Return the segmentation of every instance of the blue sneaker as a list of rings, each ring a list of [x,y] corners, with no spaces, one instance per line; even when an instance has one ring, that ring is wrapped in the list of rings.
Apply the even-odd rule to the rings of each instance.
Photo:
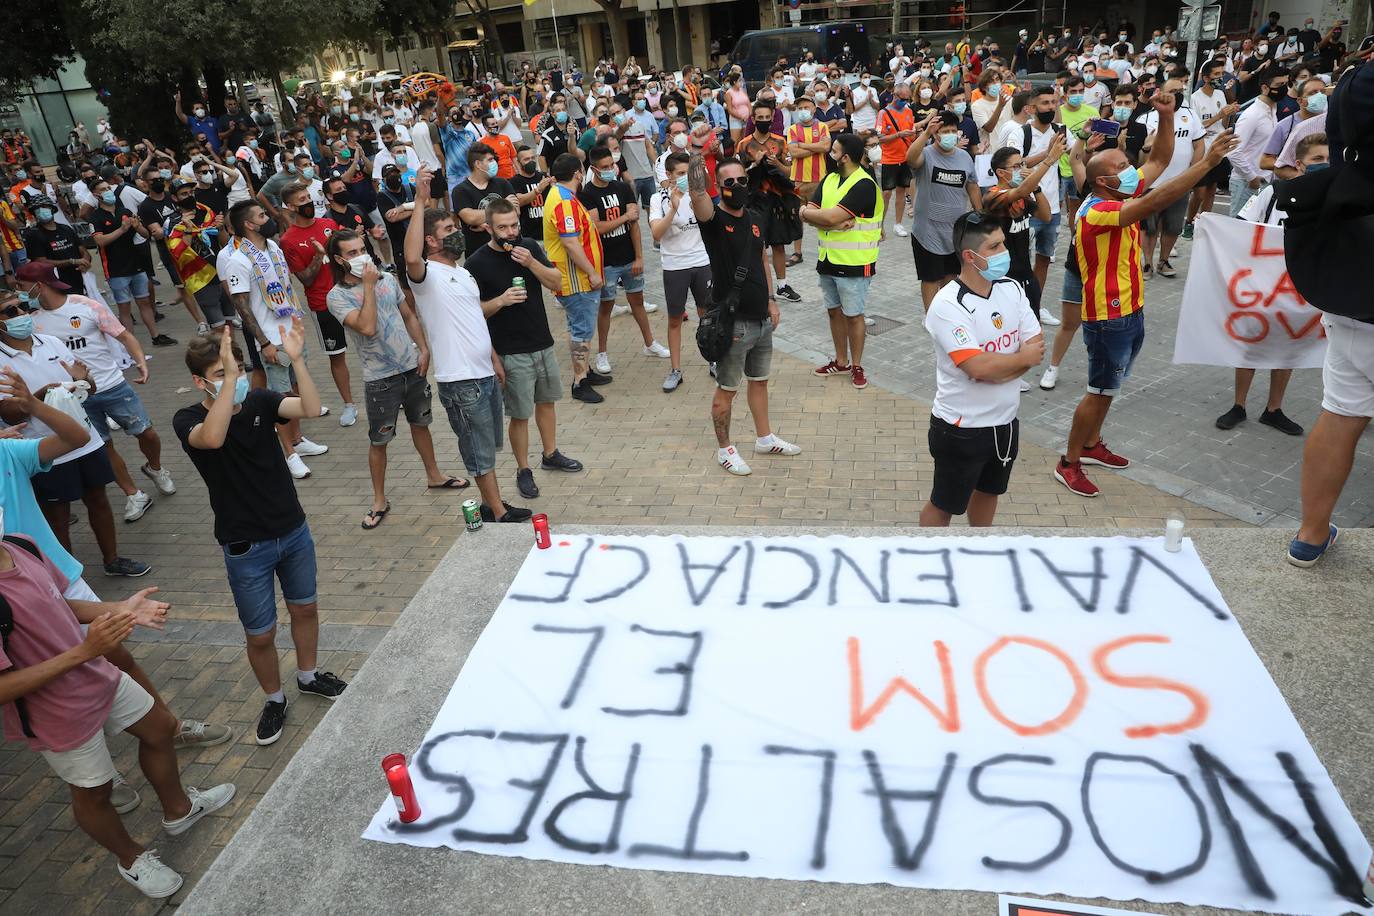
[[[1331,524],[1329,536],[1322,545],[1312,545],[1299,540],[1295,537],[1290,543],[1287,554],[1287,559],[1292,565],[1302,568],[1309,568],[1315,565],[1331,547],[1335,545],[1339,536],[1339,530],[1336,525]]]

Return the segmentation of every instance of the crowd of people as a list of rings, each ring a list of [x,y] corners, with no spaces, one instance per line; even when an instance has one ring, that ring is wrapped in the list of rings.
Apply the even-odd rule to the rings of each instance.
[[[1109,411],[1145,341],[1146,282],[1175,280],[1177,245],[1224,194],[1232,217],[1281,224],[1273,182],[1316,171],[1341,156],[1325,130],[1330,94],[1372,51],[1370,38],[1348,55],[1341,29],[1284,28],[1274,13],[1257,33],[1205,43],[1196,72],[1188,72],[1173,28],[1136,37],[1133,27],[1024,32],[1005,54],[995,39],[888,46],[873,60],[780,59],[762,86],[748,86],[740,69],[671,71],[604,61],[586,75],[571,63],[413,97],[403,90],[294,98],[284,110],[175,98],[182,143],[125,138],[109,123],[71,133],[69,186],[37,160],[21,131],[0,134],[6,190],[0,203],[5,279],[0,304],[0,457],[7,465],[0,558],[0,689],[5,735],[26,740],[70,787],[77,824],[117,858],[120,874],[152,898],[174,894],[182,878],[126,833],[118,817],[140,801],[113,765],[105,734],[132,733],[172,835],[230,801],[234,786],[182,789],[175,752],[231,740],[228,727],[175,717],[123,643],[134,626],[161,627],[168,609],[147,587],[123,602],[100,602],[71,551],[72,503],[83,503],[107,576],[143,577],[151,567],[121,555],[106,486],[125,492],[124,522],[137,522],[155,502],[125,463],[133,437],[141,475],[160,498],[177,492],[138,389],[153,380],[143,346],[173,348],[155,292],[173,290],[196,330],[181,351],[196,399],[171,417],[172,431],[206,486],[251,669],[265,697],[253,740],[264,746],[280,739],[288,710],[275,644],[279,589],[296,651],[298,694],[333,700],[348,684],[316,666],[319,617],[314,541],[295,488],[328,446],[305,437],[303,424],[331,413],[306,363],[312,335],[326,355],[341,428],[366,419],[372,495],[360,526],[375,531],[388,517],[387,456],[402,411],[430,489],[464,491],[475,483],[486,522],[525,522],[531,510],[507,502],[495,468],[507,437],[521,500],[541,495],[530,456],[530,418],[538,431],[540,473],[580,473],[583,464],[559,450],[557,402],[646,396],[617,389],[608,340],[617,314],[632,314],[639,355],[667,362],[662,393],[681,392],[694,365],[714,379],[709,411],[720,467],[734,476],[752,473],[731,435],[735,395],[744,386],[757,455],[799,455],[770,425],[768,388],[781,305],[802,301],[790,280],[809,226],[816,238],[816,277],[835,352],[813,375],[865,388],[866,303],[887,233],[909,239],[936,364],[929,446],[936,470],[919,523],[991,525],[1019,452],[1018,406],[1030,373],[1054,390],[1068,345],[1080,330],[1088,355],[1086,385],[1052,476],[1077,496],[1099,495],[1084,467],[1127,468],[1102,438]],[[1303,482],[1307,516],[1288,558],[1312,565],[1338,536],[1330,516],[1374,401],[1369,326],[1331,322],[1318,473]],[[724,321],[729,343],[704,366],[683,349],[684,325]],[[433,444],[433,377],[467,477],[448,473]],[[1293,436],[1304,431],[1281,411],[1288,371],[1273,372],[1261,423]],[[645,296],[647,265],[658,260],[667,320],[659,337]],[[1215,422],[1225,430],[1243,422],[1254,370],[1236,370],[1234,407]],[[549,296],[559,305],[569,341],[564,370],[549,320]],[[1058,310],[1044,305],[1050,263],[1064,258]],[[189,384],[164,366],[157,382]]]

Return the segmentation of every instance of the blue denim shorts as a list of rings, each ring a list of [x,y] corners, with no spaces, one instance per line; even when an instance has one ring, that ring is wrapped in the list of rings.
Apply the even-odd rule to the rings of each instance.
[[[1054,256],[1062,214],[1057,212],[1052,214],[1050,221],[1042,221],[1034,217],[1030,217],[1030,228],[1034,244],[1034,250],[1036,254],[1049,258]]]
[[[451,427],[458,438],[460,453],[468,474],[476,477],[492,472],[495,466],[496,454],[502,443],[503,410],[501,393],[495,375],[481,379],[438,382],[438,394],[448,416]]]
[[[845,317],[857,317],[864,314],[867,294],[873,277],[837,277],[818,273],[817,278],[822,292],[824,305],[827,310],[840,309]]]
[[[138,394],[128,382],[122,382],[109,389],[97,391],[89,395],[83,405],[91,423],[106,442],[110,441],[110,432],[105,418],[113,419],[129,436],[139,436],[151,427],[151,421]]]
[[[1081,305],[1083,298],[1083,287],[1081,275],[1066,269],[1063,273],[1063,279],[1061,295],[1061,301]]]
[[[564,308],[570,337],[573,341],[590,341],[595,333],[600,297],[597,290],[557,297],[559,304]]]
[[[1119,392],[1125,380],[1129,377],[1133,364],[1143,345],[1145,334],[1143,309],[1122,317],[1099,321],[1083,321],[1082,326],[1083,339],[1088,352],[1089,364],[1087,389],[1089,393],[1112,396]]]
[[[131,276],[119,277],[109,277],[108,281],[115,303],[126,303],[147,297],[150,291],[147,273],[139,273]]]
[[[233,542],[222,545],[229,583],[241,624],[248,635],[260,635],[274,629],[277,621],[276,599],[273,578],[279,580],[283,599],[289,604],[308,605],[317,602],[317,566],[314,542],[307,523],[303,522],[297,529],[279,538],[252,542]]]
[[[637,276],[632,275],[632,265],[627,264],[619,266],[605,265],[603,269],[604,275],[604,281],[600,291],[600,300],[604,302],[613,301],[616,297],[617,284],[622,285],[626,293],[638,293],[643,291],[645,287],[645,277],[643,271]]]

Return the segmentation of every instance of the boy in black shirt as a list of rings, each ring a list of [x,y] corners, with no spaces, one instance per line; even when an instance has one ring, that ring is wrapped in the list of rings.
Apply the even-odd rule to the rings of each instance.
[[[745,209],[749,191],[745,167],[737,158],[719,159],[715,173],[722,201],[717,206],[707,192],[706,164],[700,155],[693,155],[687,171],[691,205],[710,258],[715,296],[723,298],[736,284],[736,267],[745,268],[734,320],[734,339],[730,349],[715,368],[717,387],[710,410],[718,446],[718,463],[732,474],[747,475],[752,471],[733,446],[730,435],[731,408],[741,377],[749,382],[747,397],[757,436],[754,452],[760,454],[797,455],[801,448],[772,434],[769,426],[767,382],[771,366],[772,335],[780,320],[780,313],[773,293],[768,261],[764,254],[764,233],[758,214]]]
[[[491,147],[481,143],[474,143],[467,152],[467,161],[471,171],[453,192],[453,211],[458,220],[463,235],[465,252],[473,252],[488,242],[489,238],[485,224],[485,206],[493,200],[500,198],[515,198],[516,190],[509,181],[496,175],[498,161],[495,152]]]
[[[381,264],[373,243],[384,236],[384,230],[379,226],[374,226],[372,219],[351,203],[352,197],[345,180],[340,177],[334,177],[326,180],[323,184],[324,193],[329,203],[328,212],[322,215],[335,221],[341,228],[359,233],[363,240],[368,254],[376,264]]]
[[[92,226],[95,241],[100,249],[107,279],[122,322],[127,328],[133,325],[132,306],[136,301],[141,318],[154,346],[174,345],[176,340],[157,331],[154,307],[144,254],[136,248],[134,237],[140,235],[146,238],[151,234],[138,217],[119,202],[115,186],[102,177],[90,189],[97,202],[88,219]]]
[[[598,350],[592,367],[601,375],[610,375],[612,370],[607,351],[610,326],[618,285],[623,286],[631,311],[640,330],[643,341],[642,355],[669,358],[671,351],[655,340],[644,305],[645,282],[639,221],[640,212],[635,193],[630,185],[618,179],[617,164],[609,147],[599,144],[588,153],[588,178],[578,192],[578,198],[590,215],[601,238],[604,257],[598,321]]]
[[[505,373],[503,396],[505,412],[510,417],[508,435],[517,466],[516,484],[522,496],[530,500],[540,495],[528,464],[529,418],[534,415],[542,443],[542,469],[580,472],[583,463],[563,456],[556,446],[555,404],[561,393],[561,381],[540,287],[556,293],[561,289],[561,272],[549,262],[538,243],[522,235],[517,206],[500,197],[487,205],[486,220],[491,236],[490,242],[468,255],[464,265],[476,281],[493,348],[501,359]],[[515,278],[523,280],[523,288],[515,286]]]
[[[48,260],[56,267],[59,278],[71,288],[71,292],[80,295],[86,295],[83,273],[90,267],[90,257],[80,242],[79,238],[71,227],[56,222],[57,206],[48,196],[39,196],[28,199],[29,208],[36,225],[24,231],[23,240],[30,260]]]
[[[517,172],[512,180],[520,212],[520,230],[523,237],[531,239],[543,239],[543,208],[545,195],[553,182],[553,177],[539,171],[534,150],[521,144],[517,148]]]
[[[275,639],[277,618],[274,579],[280,578],[298,663],[297,690],[334,700],[348,685],[332,673],[315,671],[319,628],[314,544],[275,430],[276,424],[320,416],[320,397],[303,361],[304,323],[296,316],[280,347],[290,358],[300,396],[290,397],[263,389],[249,391],[241,353],[231,334],[195,338],[186,349],[186,364],[204,400],[176,412],[173,425],[181,444],[205,481],[215,518],[215,537],[222,547],[231,590],[245,632],[249,662],[267,698],[255,734],[259,746],[277,742],[285,723],[287,703],[282,689]]]

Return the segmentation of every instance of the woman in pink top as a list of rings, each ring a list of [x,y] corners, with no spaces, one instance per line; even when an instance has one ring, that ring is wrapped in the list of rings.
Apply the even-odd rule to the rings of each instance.
[[[726,91],[726,105],[731,136],[736,142],[745,134],[747,125],[752,131],[750,99],[746,90],[741,72],[732,71],[729,76],[729,87]]]

